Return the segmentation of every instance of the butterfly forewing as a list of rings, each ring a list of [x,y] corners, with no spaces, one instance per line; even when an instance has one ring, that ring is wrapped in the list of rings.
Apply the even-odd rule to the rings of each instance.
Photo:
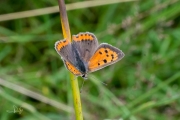
[[[120,60],[124,57],[124,53],[120,50],[117,48],[105,43],[102,43],[97,49],[94,54],[90,59],[88,63],[88,68],[89,72],[93,72],[97,70],[101,69],[116,62]]]
[[[91,33],[87,32],[83,33],[80,33],[76,35],[73,35],[72,37],[73,43],[72,43],[75,47],[79,53],[82,59],[86,62],[88,62],[90,58],[91,58],[98,46],[98,41],[95,35]]]

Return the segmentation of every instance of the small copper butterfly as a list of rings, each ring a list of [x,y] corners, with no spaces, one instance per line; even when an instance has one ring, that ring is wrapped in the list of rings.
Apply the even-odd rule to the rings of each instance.
[[[72,43],[68,40],[64,39],[64,40],[57,41],[55,44],[55,48],[57,52],[61,57],[67,69],[72,73],[77,76],[80,76],[86,79],[87,78],[87,74],[98,70],[117,62],[117,61],[121,60],[124,56],[124,54],[122,51],[115,47],[106,43],[102,43],[99,45],[96,37],[93,33],[87,32],[83,33],[81,33],[72,36]]]

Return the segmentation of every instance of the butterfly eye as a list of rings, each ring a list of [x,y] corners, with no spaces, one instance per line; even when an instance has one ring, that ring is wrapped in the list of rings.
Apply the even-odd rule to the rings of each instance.
[[[87,74],[83,74],[81,77],[84,79],[87,79]]]

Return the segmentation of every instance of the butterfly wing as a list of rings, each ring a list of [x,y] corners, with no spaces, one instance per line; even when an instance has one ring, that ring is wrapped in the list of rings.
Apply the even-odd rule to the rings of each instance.
[[[87,63],[94,53],[98,46],[98,41],[95,35],[91,33],[87,32],[83,33],[80,33],[76,35],[73,35],[72,37],[73,43],[72,43],[79,53],[82,59]]]
[[[106,43],[102,43],[97,49],[94,54],[90,59],[88,63],[88,68],[89,72],[93,72],[103,68],[112,64],[120,60],[124,57],[124,53],[122,51],[115,47]]]
[[[57,41],[55,44],[55,48],[57,52],[61,57],[62,59],[68,61],[72,64],[74,64],[73,60],[74,62],[74,55],[72,50],[72,46],[70,42],[67,40],[59,40],[61,41]]]
[[[81,75],[81,72],[74,66],[77,64],[75,60],[74,61],[75,55],[72,50],[73,48],[72,49],[72,44],[67,40],[59,40],[61,41],[57,41],[55,44],[55,48],[57,52],[61,57],[62,58],[65,65],[68,70],[72,73],[77,76]]]
[[[76,67],[69,62],[65,60],[64,59],[64,63],[67,69],[72,73],[77,76],[81,76],[82,74]]]

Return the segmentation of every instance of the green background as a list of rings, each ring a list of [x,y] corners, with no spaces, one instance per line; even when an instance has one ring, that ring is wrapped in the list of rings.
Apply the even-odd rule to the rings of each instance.
[[[148,120],[180,120],[180,29],[180,0],[140,0],[113,4],[72,10],[67,12],[72,35],[88,31],[94,33],[98,39],[100,43],[105,42],[117,47],[125,53],[125,57],[117,63],[94,73],[89,74],[89,78],[85,83],[81,95],[84,119],[87,120]],[[0,22],[0,120],[71,120],[75,119],[73,112],[73,105],[69,74],[59,56],[54,49],[54,43],[58,40],[63,39],[59,13],[49,14]],[[48,7],[59,5],[57,0],[20,0],[16,1],[10,0],[2,0],[0,3],[0,15],[5,14]],[[12,112],[14,105],[19,110],[23,109],[22,114]],[[66,0],[66,3],[81,2],[77,0]],[[79,86],[81,87],[83,79],[79,77]]]

